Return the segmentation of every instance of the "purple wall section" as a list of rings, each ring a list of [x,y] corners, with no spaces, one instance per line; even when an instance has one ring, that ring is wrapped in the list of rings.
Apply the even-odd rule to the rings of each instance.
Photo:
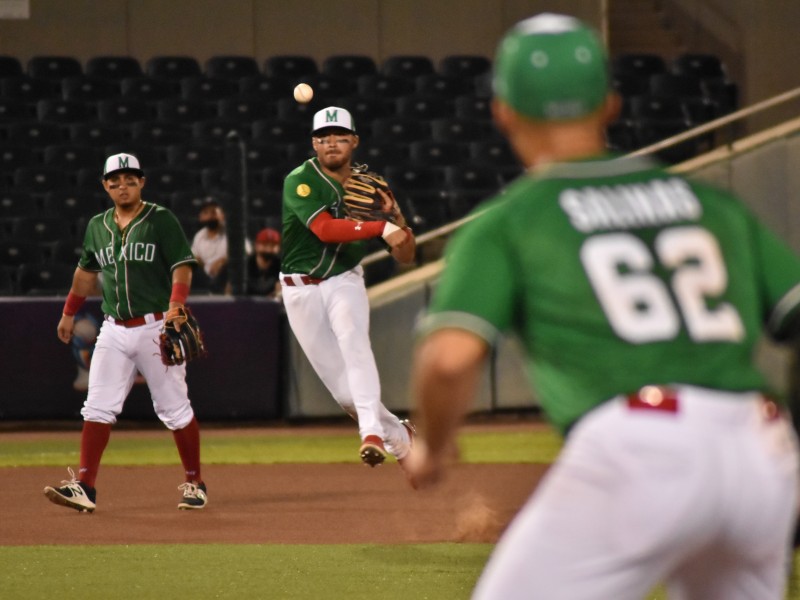
[[[189,304],[203,329],[209,356],[189,364],[187,378],[190,397],[199,420],[245,420],[274,419],[282,416],[281,372],[281,334],[283,319],[280,304],[258,299],[191,300]],[[78,374],[78,363],[71,348],[57,340],[56,327],[64,299],[2,299],[0,308],[0,420],[46,420],[79,419],[85,391],[74,390],[73,384]],[[146,385],[135,384],[119,419],[156,421]],[[88,300],[84,308],[99,322],[102,317],[99,300]]]

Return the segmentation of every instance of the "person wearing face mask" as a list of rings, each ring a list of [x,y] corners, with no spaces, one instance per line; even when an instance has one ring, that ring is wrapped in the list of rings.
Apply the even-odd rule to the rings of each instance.
[[[209,290],[216,293],[224,293],[228,282],[227,268],[228,258],[228,242],[225,230],[225,216],[221,206],[216,201],[208,201],[201,207],[198,217],[200,228],[193,238],[191,249],[194,255],[209,281]]]
[[[256,295],[279,299],[281,295],[281,287],[279,281],[281,264],[280,260],[281,242],[281,235],[278,230],[271,228],[263,228],[256,236],[254,242],[254,252],[247,258],[247,276],[246,293],[250,295]]]

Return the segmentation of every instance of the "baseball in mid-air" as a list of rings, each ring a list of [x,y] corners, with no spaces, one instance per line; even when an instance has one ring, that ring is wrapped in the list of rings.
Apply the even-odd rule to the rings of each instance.
[[[313,90],[309,84],[305,83],[299,83],[294,89],[294,97],[297,102],[302,103],[307,103],[311,101],[313,97]]]

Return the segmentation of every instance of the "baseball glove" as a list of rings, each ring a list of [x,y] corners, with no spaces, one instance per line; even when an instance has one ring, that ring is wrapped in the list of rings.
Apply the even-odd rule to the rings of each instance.
[[[159,343],[162,362],[167,366],[179,365],[197,358],[205,356],[207,352],[204,345],[202,333],[196,319],[187,307],[176,307],[168,311],[160,334]]]
[[[362,165],[353,168],[351,175],[344,184],[345,194],[343,198],[347,215],[350,219],[361,221],[374,221],[379,220],[388,221],[402,228],[407,226],[406,221],[392,192],[384,178],[378,174],[367,170],[366,165]]]

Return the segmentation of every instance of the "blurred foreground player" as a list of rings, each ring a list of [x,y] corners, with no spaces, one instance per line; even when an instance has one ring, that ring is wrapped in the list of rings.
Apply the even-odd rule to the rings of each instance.
[[[522,339],[542,407],[551,422],[567,436],[562,453],[500,541],[473,594],[477,599],[642,599],[660,580],[666,583],[670,598],[704,600],[783,599],[791,537],[797,513],[798,455],[794,432],[780,409],[766,397],[766,382],[753,363],[754,346],[763,328],[779,341],[798,334],[800,260],[730,193],[671,174],[647,159],[605,155],[604,129],[616,116],[619,100],[609,92],[605,52],[596,34],[578,19],[546,13],[519,23],[502,39],[495,62],[493,116],[528,171],[482,209],[486,211],[459,231],[448,249],[444,273],[424,322],[412,372],[422,437],[407,466],[411,479],[421,486],[437,482],[453,449],[457,427],[472,401],[487,356],[502,333],[512,331]]]

